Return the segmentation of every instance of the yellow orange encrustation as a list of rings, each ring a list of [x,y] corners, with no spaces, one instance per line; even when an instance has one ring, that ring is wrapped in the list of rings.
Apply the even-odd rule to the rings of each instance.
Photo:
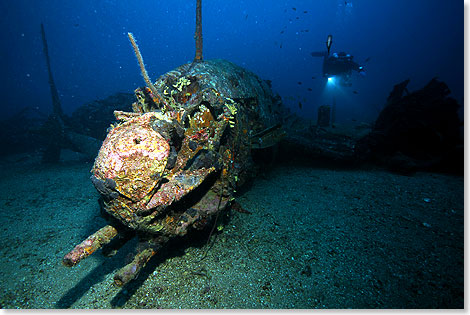
[[[102,145],[91,172],[99,179],[104,180],[107,178],[115,180],[116,185],[116,189],[122,194],[132,200],[137,201],[145,197],[154,188],[166,166],[167,160],[169,155],[170,147],[166,140],[157,132],[152,128],[151,124],[155,119],[159,119],[156,113],[150,112],[130,119],[113,128],[108,134]]]

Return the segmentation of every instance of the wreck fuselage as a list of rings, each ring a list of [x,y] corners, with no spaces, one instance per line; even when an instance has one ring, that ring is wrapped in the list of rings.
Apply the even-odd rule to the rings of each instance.
[[[268,146],[280,133],[267,139],[255,136],[264,130],[280,124],[280,101],[272,93],[268,84],[249,71],[223,60],[214,60],[184,65],[161,76],[154,85],[160,95],[154,95],[148,88],[136,90],[137,102],[133,104],[134,113],[117,112],[116,116],[122,122],[111,128],[92,169],[94,184],[103,195],[105,210],[128,227],[144,232],[177,235],[185,234],[189,226],[223,208],[230,199],[234,189],[248,177],[252,167],[251,152],[253,147]]]
[[[114,112],[118,122],[110,128],[93,166],[91,180],[101,195],[103,209],[114,218],[110,224],[92,235],[64,257],[64,264],[70,266],[74,265],[123,231],[134,231],[149,244],[137,255],[133,262],[120,270],[115,277],[115,282],[121,285],[131,280],[145,263],[171,237],[185,235],[191,228],[202,229],[213,216],[229,205],[236,188],[253,175],[252,150],[272,146],[284,135],[280,127],[283,110],[280,97],[273,94],[269,85],[254,74],[225,60],[213,60],[186,64],[163,75],[150,87],[140,88],[135,91],[137,100],[133,105],[133,112]]]

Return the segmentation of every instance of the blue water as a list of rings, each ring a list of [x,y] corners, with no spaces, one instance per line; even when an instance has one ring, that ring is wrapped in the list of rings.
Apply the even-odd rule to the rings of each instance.
[[[364,64],[367,73],[365,77],[354,74],[351,87],[341,87],[337,94],[337,122],[346,122],[352,119],[369,122],[375,120],[394,84],[410,78],[409,90],[415,90],[424,86],[434,75],[446,82],[459,103],[463,103],[463,13],[461,1],[413,0],[375,1],[371,0],[277,1],[225,1],[203,0],[203,17],[204,59],[219,58],[227,59],[251,70],[264,79],[272,80],[273,89],[282,96],[285,104],[305,117],[315,118],[318,106],[332,103],[332,91],[326,87],[326,80],[321,74],[322,59],[311,57],[310,52],[325,50],[325,41],[328,34],[333,34],[332,52],[344,51],[352,54],[358,63]],[[136,87],[144,85],[135,57],[126,35],[129,31],[135,35],[152,79],[194,58],[195,1],[85,1],[73,2],[56,0],[40,1],[17,0],[0,2],[3,47],[0,51],[2,110],[5,118],[26,106],[32,106],[47,114],[51,112],[51,100],[39,25],[44,22],[49,48],[53,73],[65,113],[69,114],[85,103],[119,92],[132,92]]]
[[[61,163],[40,163],[44,149],[55,146],[44,119],[53,111],[40,25],[44,23],[54,79],[67,120],[75,110],[88,103],[114,95],[101,103],[103,110],[77,116],[94,126],[107,120],[100,113],[110,113],[108,106],[132,96],[134,90],[145,85],[127,34],[133,32],[152,80],[194,58],[195,0],[90,1],[36,0],[0,0],[2,46],[0,50],[2,127],[0,137],[12,144],[0,148],[0,308],[431,308],[464,308],[464,208],[463,145],[451,129],[449,137],[442,126],[397,137],[399,144],[385,141],[384,158],[375,162],[406,176],[367,166],[356,169],[315,159],[317,138],[338,135],[320,148],[329,161],[336,149],[327,143],[354,143],[336,154],[353,160],[351,153],[358,143],[331,127],[328,132],[302,125],[299,154],[284,142],[277,163],[260,169],[258,178],[238,191],[239,212],[233,207],[231,219],[207,241],[209,235],[200,233],[202,241],[185,239],[159,254],[134,281],[122,289],[113,285],[113,274],[133,258],[137,241],[131,242],[114,257],[105,258],[98,252],[72,269],[60,265],[63,257],[77,244],[109,222],[100,217],[99,194],[90,181],[91,162],[69,150],[62,150]],[[229,1],[203,0],[204,59],[227,59],[272,82],[272,87],[291,111],[315,122],[318,106],[336,104],[336,123],[343,128],[350,122],[359,127],[375,121],[394,85],[410,78],[409,91],[417,91],[435,77],[446,83],[460,106],[459,115],[463,116],[464,17],[461,2],[437,0],[251,0]],[[327,35],[333,35],[332,52],[347,52],[365,68],[366,76],[353,73],[351,86],[329,85],[322,75],[322,58],[312,57],[311,53],[325,51]],[[456,168],[456,174],[446,175],[427,172],[426,162],[413,167],[414,160],[399,150],[412,148],[414,143],[430,143],[424,162],[436,157]],[[43,114],[38,126],[8,118],[27,106]],[[439,106],[427,123],[446,118],[454,124],[453,114]],[[27,148],[28,153],[11,157],[1,151],[14,151]],[[390,125],[403,117],[392,110]],[[413,98],[421,106],[430,96]],[[419,119],[405,127],[421,127]],[[352,136],[358,137],[362,129],[356,128]],[[312,154],[303,161],[303,152]]]

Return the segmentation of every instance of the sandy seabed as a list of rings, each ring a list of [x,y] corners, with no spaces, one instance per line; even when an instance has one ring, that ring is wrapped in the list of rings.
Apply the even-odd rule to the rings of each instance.
[[[92,163],[71,161],[52,166],[42,165],[33,156],[18,156],[0,161],[0,308],[336,308],[464,308],[464,177],[427,173],[403,176],[376,169],[346,170],[300,165],[279,165],[260,175],[240,193],[237,200],[250,214],[233,211],[223,230],[212,236],[211,243],[207,245],[207,231],[174,241],[150,262],[135,281],[121,289],[113,284],[113,274],[128,262],[133,253],[136,242],[132,240],[113,257],[104,258],[99,251],[72,268],[64,267],[61,258],[77,244],[107,223],[100,215],[98,195],[89,179]]]

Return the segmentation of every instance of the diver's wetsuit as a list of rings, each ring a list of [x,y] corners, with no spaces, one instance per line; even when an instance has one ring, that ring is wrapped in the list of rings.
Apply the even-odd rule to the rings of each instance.
[[[353,70],[360,72],[363,69],[360,65],[353,61],[353,56],[350,55],[343,52],[338,53],[334,53],[330,56],[324,58],[323,67],[323,74],[327,77],[337,75],[341,76],[344,75],[348,75],[350,76]]]
[[[323,76],[328,78],[335,76],[339,78],[339,84],[346,86],[351,86],[351,78],[353,70],[358,72],[364,75],[365,73],[364,68],[354,61],[353,60],[353,56],[344,52],[328,54],[326,50],[325,52],[313,52],[310,54],[314,57],[323,57]]]

